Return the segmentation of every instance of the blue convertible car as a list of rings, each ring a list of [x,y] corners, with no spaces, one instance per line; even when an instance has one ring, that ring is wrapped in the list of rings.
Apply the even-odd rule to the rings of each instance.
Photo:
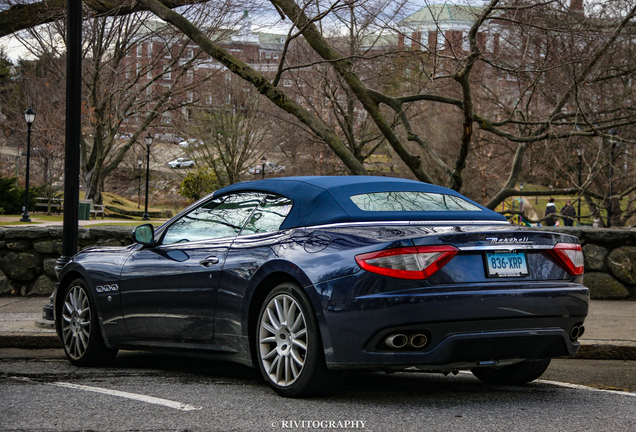
[[[61,273],[54,300],[56,327],[69,360],[78,366],[102,364],[113,359],[119,349],[157,350],[233,361],[260,368],[267,383],[281,396],[298,397],[328,393],[340,383],[344,369],[401,370],[411,367],[433,372],[469,371],[486,383],[525,383],[540,377],[552,358],[577,353],[589,302],[588,289],[581,285],[584,258],[577,237],[510,226],[504,217],[448,189],[419,182],[392,178],[350,176],[281,178],[235,184],[222,189],[190,206],[158,229],[143,224],[133,231],[135,243],[127,247],[92,247],[77,254]]]

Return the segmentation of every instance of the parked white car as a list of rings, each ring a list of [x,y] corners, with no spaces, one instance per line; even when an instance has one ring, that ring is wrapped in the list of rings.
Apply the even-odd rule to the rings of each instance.
[[[196,164],[193,160],[185,158],[186,157],[181,157],[169,162],[168,161],[168,166],[172,168],[185,168],[192,167]]]
[[[185,149],[186,148],[194,148],[204,145],[203,141],[195,139],[186,139],[188,140],[183,140],[178,143],[179,146]]]
[[[285,170],[285,166],[280,165],[274,162],[266,162],[265,165],[265,173],[277,173],[281,172]],[[263,165],[257,165],[249,168],[248,171],[251,174],[261,174],[262,166]]]

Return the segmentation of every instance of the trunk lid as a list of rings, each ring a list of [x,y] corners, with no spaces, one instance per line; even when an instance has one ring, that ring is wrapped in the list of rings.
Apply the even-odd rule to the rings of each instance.
[[[460,226],[394,226],[346,228],[349,233],[372,238],[377,241],[395,242],[407,240],[417,247],[448,245],[456,247],[459,251],[452,259],[428,278],[426,282],[432,285],[476,283],[519,282],[538,281],[573,280],[574,278],[550,251],[559,243],[579,244],[578,238],[571,235],[531,229],[509,225],[496,225],[487,226],[464,225]]]
[[[458,248],[459,252],[454,258],[427,280],[432,285],[440,284],[506,282],[517,281],[521,282],[530,281],[571,280],[572,276],[555,258],[550,252],[557,243],[579,244],[578,238],[558,233],[509,227],[498,226],[496,227],[447,227],[446,229],[434,228],[435,233],[429,233],[424,236],[411,238],[415,246],[449,244]]]

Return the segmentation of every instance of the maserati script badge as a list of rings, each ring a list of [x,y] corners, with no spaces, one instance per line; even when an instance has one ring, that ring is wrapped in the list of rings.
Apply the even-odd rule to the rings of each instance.
[[[486,240],[490,240],[491,244],[499,245],[512,244],[528,244],[533,242],[529,240],[529,237],[515,238],[504,238],[502,239],[494,237],[495,238],[491,237],[492,238],[486,238]]]

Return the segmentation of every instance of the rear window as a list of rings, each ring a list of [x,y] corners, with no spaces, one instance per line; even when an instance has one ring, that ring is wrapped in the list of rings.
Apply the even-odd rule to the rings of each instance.
[[[424,211],[431,212],[477,211],[481,211],[481,209],[473,204],[459,197],[445,194],[401,191],[403,192],[383,192],[354,195],[349,197],[357,207],[364,211],[408,212],[420,212]]]

